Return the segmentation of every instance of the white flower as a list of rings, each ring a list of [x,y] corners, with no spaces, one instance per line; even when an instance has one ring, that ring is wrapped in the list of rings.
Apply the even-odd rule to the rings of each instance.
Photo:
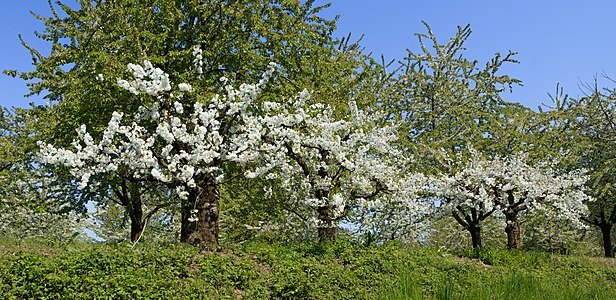
[[[183,108],[182,104],[176,101],[175,103],[174,101],[174,107],[177,114],[183,114]]]
[[[193,89],[191,85],[186,83],[180,83],[178,86],[179,90],[183,92],[193,92]]]

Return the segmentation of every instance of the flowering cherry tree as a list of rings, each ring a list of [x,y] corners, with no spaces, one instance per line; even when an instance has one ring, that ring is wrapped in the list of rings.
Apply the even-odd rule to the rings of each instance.
[[[0,172],[0,183],[4,191],[0,195],[0,236],[18,238],[42,237],[62,241],[66,241],[81,235],[86,224],[83,215],[73,212],[66,212],[69,204],[60,200],[58,196],[67,194],[63,187],[53,182],[58,179],[50,175],[41,168],[26,168],[22,166],[15,166],[9,174]]]
[[[356,226],[355,232],[364,238],[367,243],[396,240],[408,243],[416,243],[429,229],[430,225],[428,217],[431,213],[431,196],[429,192],[429,178],[421,173],[415,173],[406,170],[403,175],[396,175],[396,189],[372,201],[362,201],[352,215],[352,220]]]
[[[256,149],[260,143],[258,121],[254,112],[254,101],[274,71],[275,65],[271,64],[258,84],[244,84],[235,89],[222,78],[226,94],[213,96],[207,104],[192,97],[195,92],[193,87],[188,83],[173,84],[166,73],[145,60],[143,65],[129,64],[128,68],[133,74],[133,80],[118,79],[117,84],[133,94],[154,97],[150,107],[142,107],[138,115],[131,121],[123,120],[123,112],[114,112],[100,140],[96,143],[84,124],[77,130],[78,139],[73,142],[74,150],[56,148],[52,145],[41,143],[41,158],[45,163],[65,165],[70,168],[72,174],[80,179],[80,184],[83,189],[90,183],[90,177],[96,174],[121,171],[130,174],[131,180],[160,183],[175,190],[182,203],[182,219],[181,240],[194,244],[202,243],[215,248],[218,242],[219,198],[218,185],[224,178],[223,163],[228,162],[244,163],[254,159]],[[199,59],[197,55],[195,65],[199,74]]]
[[[332,107],[319,103],[309,104],[311,93],[304,91],[295,98],[283,103],[264,102],[263,106],[265,113],[260,119],[263,129],[262,133],[264,142],[261,167],[246,172],[246,177],[254,177],[266,174],[269,179],[276,179],[289,194],[289,201],[312,210],[312,217],[317,227],[320,240],[335,240],[339,221],[344,218],[352,207],[367,201],[376,201],[380,196],[400,190],[398,179],[402,175],[397,165],[404,164],[400,154],[391,144],[395,139],[395,127],[387,124],[380,126],[376,121],[380,117],[375,114],[371,115],[358,109],[354,102],[348,102],[348,115],[344,118],[336,118]]]
[[[553,163],[541,162],[531,167],[527,162],[527,155],[523,153],[502,157],[496,157],[491,160],[482,159],[477,151],[471,150],[471,159],[461,170],[450,176],[444,176],[435,181],[434,186],[435,195],[445,201],[442,205],[444,211],[451,212],[456,221],[466,229],[471,235],[473,248],[481,247],[481,226],[483,221],[498,211],[506,217],[506,225],[507,243],[509,248],[519,248],[521,244],[520,226],[518,218],[522,212],[542,212],[548,217],[568,220],[575,226],[584,227],[579,218],[588,210],[584,202],[590,199],[583,191],[583,186],[586,181],[586,176],[580,171],[573,171],[561,175],[552,168]]]

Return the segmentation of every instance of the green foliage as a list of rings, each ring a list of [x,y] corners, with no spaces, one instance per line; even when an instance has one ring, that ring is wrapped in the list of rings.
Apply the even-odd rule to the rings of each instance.
[[[609,299],[616,295],[615,274],[610,262],[594,262],[584,258],[551,255],[544,253],[505,250],[483,249],[479,251],[468,252],[470,259],[463,257],[449,257],[444,264],[431,271],[407,269],[402,269],[398,288],[384,291],[379,299]],[[421,276],[426,273],[430,273],[432,282],[422,284]],[[418,294],[417,290],[423,290],[423,294]]]
[[[155,299],[190,299],[223,298],[237,294],[250,299],[264,298],[265,294],[264,286],[261,272],[253,261],[232,256],[213,254],[198,254],[195,249],[186,247],[165,249],[152,245],[143,246],[133,250],[123,243],[109,246],[102,245],[80,246],[73,248],[67,247],[66,252],[48,257],[37,253],[26,253],[20,252],[3,254],[2,261],[7,266],[1,274],[1,293],[7,299],[37,298],[42,299],[118,299],[122,298]]]
[[[427,245],[431,247],[444,249],[458,253],[462,252],[470,248],[472,244],[470,236],[467,230],[457,223],[453,217],[448,215],[433,218],[430,234],[427,241]],[[490,248],[506,248],[506,236],[503,229],[505,226],[504,216],[497,214],[481,223],[482,233],[482,240],[483,246]]]
[[[427,33],[417,35],[421,51],[417,53],[407,49],[408,54],[401,66],[398,74],[387,87],[383,105],[389,112],[402,123],[401,134],[406,142],[405,146],[423,160],[417,164],[423,171],[432,172],[443,168],[439,150],[443,149],[454,152],[472,145],[476,149],[492,153],[502,151],[507,155],[522,145],[524,120],[531,111],[519,105],[505,102],[500,95],[521,81],[499,73],[502,66],[508,63],[516,63],[514,51],[504,55],[498,53],[481,68],[476,60],[469,60],[463,56],[465,42],[471,34],[470,26],[459,27],[454,37],[444,44],[439,42],[428,25],[425,22]]]
[[[287,199],[283,189],[276,188],[277,184],[259,178],[249,179],[239,176],[238,178],[223,185],[221,189],[221,198],[223,199],[221,207],[221,240],[225,243],[231,244],[255,239],[279,241],[290,241],[307,240],[313,237],[315,230],[307,218],[311,213],[304,207],[294,207]]]
[[[188,0],[184,1],[140,0],[96,1],[77,0],[74,7],[50,1],[52,16],[35,15],[46,27],[37,36],[51,45],[51,55],[44,55],[25,41],[21,42],[31,53],[35,70],[26,72],[6,71],[8,75],[20,77],[28,82],[31,94],[41,94],[52,104],[38,117],[42,125],[37,132],[37,138],[59,147],[71,147],[70,142],[76,137],[75,130],[84,123],[95,139],[100,136],[113,111],[121,111],[128,120],[135,114],[140,106],[149,104],[150,98],[132,95],[120,89],[116,83],[118,78],[126,78],[126,64],[139,63],[146,59],[167,72],[172,82],[188,82],[199,92],[194,97],[186,98],[186,104],[191,105],[198,101],[206,103],[212,95],[222,91],[219,79],[224,76],[234,83],[255,82],[270,62],[277,62],[279,69],[263,98],[270,100],[293,95],[304,89],[315,90],[313,99],[339,106],[347,102],[338,100],[354,98],[360,106],[374,104],[380,85],[375,83],[381,79],[381,68],[348,37],[341,40],[334,39],[335,20],[323,19],[319,13],[329,5],[318,6],[312,1],[246,0],[239,1],[217,0]],[[105,206],[120,204],[136,219],[135,207],[143,205],[152,209],[173,201],[163,192],[150,192],[152,187],[146,184],[131,192],[131,203],[117,199],[120,183],[131,179],[129,174],[119,169],[116,173],[93,177],[91,181],[99,183],[98,189],[84,192],[73,190],[71,194],[79,194],[81,199],[91,200]],[[256,213],[246,220],[231,219],[226,223],[234,226],[225,232],[229,238],[240,240],[251,234],[242,229],[243,225],[254,225],[264,221],[274,225],[287,225],[271,218],[272,211],[282,211],[280,198],[252,207]],[[230,199],[223,194],[222,202],[227,210],[224,216],[239,217],[244,204],[258,204],[259,196],[263,186],[251,185],[250,198],[245,195]],[[196,77],[192,51],[196,45],[202,49],[202,74]],[[243,175],[242,167],[225,166],[229,179]],[[286,217],[277,215],[278,221]],[[143,211],[144,219],[149,211]]]
[[[5,267],[0,270],[0,293],[7,299],[35,298],[40,299],[114,299],[123,298],[146,299],[158,298],[173,299],[452,299],[610,299],[616,295],[616,271],[611,260],[601,260],[553,255],[541,253],[485,249],[471,254],[473,258],[461,257],[429,249],[412,249],[394,243],[367,247],[343,240],[328,244],[312,243],[279,244],[253,241],[224,252],[202,253],[191,247],[175,246],[162,247],[154,244],[140,244],[133,248],[124,243],[104,245],[76,243],[57,245],[30,241],[13,242],[4,240],[0,244],[0,262]]]
[[[193,0],[182,1],[142,0],[96,1],[78,0],[76,9],[65,5],[52,6],[52,17],[37,16],[45,25],[46,31],[37,35],[52,44],[52,54],[45,56],[25,43],[34,58],[35,71],[18,73],[18,76],[28,81],[32,95],[41,93],[55,105],[49,117],[52,122],[46,131],[45,140],[52,139],[58,145],[68,144],[75,136],[74,130],[84,123],[97,134],[104,128],[114,110],[130,115],[136,113],[139,106],[149,99],[129,96],[116,85],[117,78],[125,78],[127,63],[140,63],[145,59],[169,73],[171,82],[190,82],[193,87],[201,86],[201,100],[209,98],[208,94],[221,92],[220,77],[225,76],[233,82],[256,82],[268,63],[275,62],[281,66],[270,95],[276,97],[293,95],[305,88],[316,91],[323,98],[333,101],[336,96],[346,96],[362,84],[358,81],[369,74],[371,61],[357,50],[358,45],[347,40],[337,41],[332,36],[336,21],[323,19],[318,13],[329,5],[315,7],[313,2],[244,0],[240,1],[214,0],[203,1]],[[193,46],[201,46],[203,59],[202,74],[198,81],[193,75]],[[105,80],[96,80],[100,73]],[[362,74],[358,68],[367,69]]]
[[[578,154],[580,164],[589,171],[590,178],[587,184],[587,193],[595,198],[595,201],[588,203],[589,213],[583,220],[603,233],[602,241],[605,256],[614,257],[615,249],[611,240],[615,233],[611,231],[616,222],[616,186],[613,179],[616,172],[616,162],[614,158],[616,130],[614,126],[616,106],[616,90],[612,89],[600,90],[595,79],[594,85],[587,85],[589,94],[579,99],[569,101],[566,111],[570,119],[574,120],[571,132],[575,132],[577,136],[574,141],[575,145],[569,148],[571,152]]]
[[[123,111],[127,119],[150,99],[120,91],[115,79],[126,77],[126,64],[148,60],[170,73],[171,81],[192,83],[200,93],[186,102],[207,102],[211,95],[220,91],[219,77],[224,76],[237,83],[255,81],[270,61],[280,64],[279,71],[263,95],[266,100],[284,98],[303,89],[314,90],[314,99],[339,107],[352,98],[363,108],[386,109],[391,118],[401,123],[402,149],[415,157],[412,168],[428,173],[453,171],[447,160],[470,144],[488,157],[497,154],[505,155],[519,151],[529,151],[532,159],[561,157],[560,172],[585,166],[593,172],[589,190],[599,201],[592,203],[589,223],[616,224],[614,172],[614,132],[609,131],[614,105],[614,91],[599,93],[574,101],[557,92],[552,108],[537,113],[518,104],[505,102],[501,95],[521,82],[500,72],[504,65],[517,62],[513,52],[503,55],[496,53],[483,67],[475,60],[464,58],[464,44],[471,33],[470,26],[459,27],[455,36],[445,43],[440,43],[426,23],[427,34],[418,34],[420,52],[410,51],[396,71],[387,74],[385,63],[379,64],[362,52],[359,42],[332,37],[337,20],[324,20],[319,13],[329,5],[315,6],[313,1],[245,0],[186,0],[182,1],[142,0],[93,1],[79,0],[77,8],[50,2],[52,17],[36,16],[46,28],[36,35],[51,44],[51,54],[46,56],[22,41],[32,55],[35,70],[30,72],[7,70],[5,74],[27,80],[32,94],[43,94],[52,105],[27,110],[3,111],[0,117],[0,213],[16,211],[16,207],[43,214],[71,211],[84,212],[86,201],[95,200],[103,209],[98,219],[101,235],[110,240],[125,239],[130,206],[144,206],[145,241],[169,242],[175,239],[178,204],[167,190],[139,183],[130,194],[135,203],[122,203],[114,193],[129,176],[121,172],[92,180],[102,183],[97,190],[78,191],[66,170],[40,168],[32,163],[38,139],[69,148],[77,127],[85,123],[96,139],[114,111]],[[407,274],[394,272],[390,264],[376,257],[385,254],[387,247],[367,250],[355,245],[301,245],[294,248],[272,246],[268,248],[257,243],[251,250],[273,259],[263,268],[277,270],[266,275],[268,292],[231,284],[249,275],[217,274],[211,278],[226,292],[215,291],[225,296],[228,288],[246,297],[253,295],[281,298],[335,297],[341,290],[358,288],[351,296],[363,297],[370,285],[359,288],[357,282],[370,279],[388,286],[396,277],[410,287],[403,295],[416,297],[416,287],[424,288],[425,282]],[[221,231],[223,244],[231,245],[259,239],[274,241],[298,241],[312,238],[306,213],[288,203],[275,185],[272,193],[263,189],[266,182],[243,180],[243,166],[224,165],[228,181],[221,188]],[[555,251],[584,248],[583,232],[568,229],[567,224],[545,223],[543,216],[527,216],[524,231],[528,249]],[[433,234],[426,239],[432,245],[458,251],[468,246],[467,238],[446,218],[432,220]],[[431,278],[441,284],[429,286],[427,294],[445,298],[457,296],[458,286],[443,278]],[[203,74],[197,77],[188,70],[193,69],[192,48],[198,44],[203,51]],[[499,222],[485,224],[486,245],[498,247]],[[494,285],[519,279],[528,286],[535,286],[537,279],[524,274],[511,274]],[[47,261],[34,256],[22,258],[34,268],[51,268]],[[12,232],[25,233],[21,226],[31,219],[23,218],[12,226]],[[373,263],[385,270],[385,275],[376,275]],[[118,282],[104,283],[96,282],[115,290]],[[72,274],[62,274],[60,281],[73,280]],[[220,266],[230,262],[222,260],[206,267]],[[240,268],[264,267],[257,262]],[[138,296],[117,291],[117,297]],[[134,284],[144,289],[134,272]],[[123,248],[125,258],[135,253]],[[46,235],[56,231],[55,227],[49,227]],[[189,279],[180,286],[193,286]],[[499,263],[498,257],[485,259]],[[335,260],[342,265],[324,263]],[[52,182],[43,181],[49,174]],[[361,261],[352,260],[358,254]]]
[[[33,150],[37,148],[36,143],[38,129],[44,125],[37,122],[37,117],[44,109],[34,107],[27,109],[15,108],[11,110],[0,107],[0,236],[17,238],[40,237],[66,241],[79,234],[81,224],[78,214],[69,213],[70,209],[81,213],[83,204],[77,195],[73,194],[69,197],[63,192],[66,186],[72,184],[66,181],[61,172],[51,174],[51,169],[38,165]]]

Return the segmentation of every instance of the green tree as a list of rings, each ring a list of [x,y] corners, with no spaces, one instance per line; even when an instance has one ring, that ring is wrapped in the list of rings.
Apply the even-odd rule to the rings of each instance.
[[[590,170],[589,193],[595,198],[595,202],[589,203],[590,213],[584,220],[589,224],[599,229],[601,233],[605,257],[614,257],[615,250],[612,239],[613,234],[612,230],[616,222],[616,186],[613,179],[616,174],[616,150],[614,141],[616,141],[616,90],[612,89],[599,90],[596,80],[594,85],[589,86],[590,94],[576,101],[571,114],[576,118],[577,128],[585,142],[583,146],[582,165]]]
[[[255,82],[270,61],[275,61],[281,66],[272,88],[267,91],[268,97],[281,97],[291,95],[305,88],[316,91],[325,100],[334,102],[354,96],[360,104],[375,101],[370,95],[375,88],[373,84],[380,73],[379,66],[360,52],[357,43],[350,43],[349,39],[338,41],[331,36],[336,22],[321,18],[318,13],[327,6],[313,6],[314,2],[246,0],[242,1],[212,0],[179,0],[173,1],[149,0],[85,1],[77,0],[78,8],[59,3],[60,10],[50,3],[52,17],[36,16],[45,23],[46,31],[37,35],[51,44],[52,53],[46,57],[23,41],[32,54],[35,71],[19,73],[9,72],[27,80],[32,94],[42,94],[53,104],[47,113],[41,116],[49,126],[42,129],[39,135],[44,141],[67,147],[75,137],[75,129],[85,123],[95,137],[100,137],[113,111],[123,111],[126,118],[135,114],[140,106],[152,104],[152,97],[128,96],[115,83],[116,78],[126,78],[126,64],[147,59],[168,72],[172,81],[184,82],[193,75],[184,71],[194,64],[194,46],[200,46],[200,93],[196,99],[206,99],[223,88],[218,78],[225,76],[232,82]],[[98,178],[106,191],[97,193],[113,193],[135,223],[146,224],[140,219],[141,187],[130,176],[120,173]],[[194,205],[190,203],[182,203],[183,228],[188,228],[189,211]],[[230,164],[226,166],[228,174],[242,173],[237,167]],[[136,238],[144,226],[136,225],[130,237]],[[136,188],[130,193],[122,192],[122,183]],[[185,242],[190,234],[190,230],[182,230],[181,240]]]
[[[441,173],[454,174],[462,164],[452,164],[464,150],[471,147],[481,152],[485,157],[506,156],[520,152],[525,152],[532,148],[533,125],[536,118],[536,113],[520,104],[506,102],[501,95],[522,82],[501,72],[501,68],[506,64],[517,63],[514,52],[509,52],[505,55],[497,53],[482,67],[477,60],[468,59],[464,56],[465,44],[471,33],[470,25],[459,27],[455,35],[445,43],[441,43],[434,34],[428,24],[424,23],[428,33],[417,34],[420,52],[408,50],[408,54],[382,94],[383,105],[392,117],[400,122],[401,147],[406,150],[407,155],[415,157],[409,169],[429,174]],[[433,217],[438,218],[436,213]]]
[[[52,174],[51,169],[40,166],[34,156],[36,145],[36,133],[38,125],[36,115],[41,112],[40,108],[23,109],[19,108],[10,110],[0,107],[0,235],[16,238],[37,237],[65,240],[78,233],[83,223],[79,221],[83,216],[83,211],[69,212],[80,202],[78,195],[71,195],[67,193],[66,186],[70,184],[62,172]]]
[[[513,115],[522,115],[529,111],[521,106],[505,102],[500,95],[521,81],[499,73],[500,69],[505,63],[517,63],[513,51],[504,56],[498,53],[481,68],[476,60],[469,60],[463,56],[464,44],[471,33],[470,26],[459,27],[454,37],[444,44],[439,43],[429,26],[425,23],[427,34],[417,34],[421,53],[414,53],[411,49],[390,85],[383,99],[385,108],[389,110],[392,116],[400,121],[402,139],[407,142],[404,146],[419,157],[426,157],[425,161],[421,161],[422,168],[443,168],[436,153],[441,149],[452,152],[464,149],[471,145],[476,149],[482,151],[490,151],[497,144],[509,153],[515,149],[506,149],[515,146],[501,133],[516,124],[509,124]]]

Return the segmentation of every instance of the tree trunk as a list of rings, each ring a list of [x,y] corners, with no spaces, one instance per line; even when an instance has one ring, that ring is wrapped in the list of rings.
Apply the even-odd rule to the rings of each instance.
[[[521,247],[521,231],[519,223],[517,222],[517,218],[516,219],[515,217],[513,221],[507,220],[507,224],[505,229],[507,236],[507,247],[510,249],[520,249]]]
[[[337,236],[337,222],[333,216],[332,209],[326,206],[318,207],[318,217],[321,222],[319,225],[318,232],[319,240],[322,242],[335,241]]]
[[[604,253],[605,257],[609,257],[613,258],[614,256],[614,249],[612,245],[611,236],[612,224],[604,224],[600,226],[599,226],[601,230],[603,243]]]
[[[186,242],[192,245],[201,245],[211,250],[218,248],[219,226],[219,201],[220,197],[218,189],[213,178],[209,177],[199,183],[195,189],[189,191],[188,200],[182,208],[182,218],[181,241]],[[196,214],[191,213],[196,209]]]
[[[129,210],[129,214],[131,221],[131,229],[130,236],[133,243],[138,241],[143,232],[144,228],[143,217],[143,212],[142,205],[140,197],[134,197],[137,199],[131,199],[131,209]]]
[[[471,226],[467,227],[467,229],[471,235],[471,237],[472,245],[473,249],[477,249],[482,248],[481,230],[481,226],[477,225],[477,226],[472,225],[474,226]]]
[[[191,233],[195,231],[197,227],[197,222],[190,222],[191,215],[191,211],[194,206],[189,200],[182,200],[181,217],[180,241],[180,242],[187,243],[189,237]]]
[[[337,236],[337,227],[319,227],[318,230],[319,240],[323,242],[334,241],[336,240]]]
[[[131,225],[130,237],[132,242],[136,242],[142,234],[144,229],[143,216],[143,210],[141,198],[141,186],[137,183],[128,181],[123,179],[120,184],[119,189],[114,187],[113,190],[123,206],[130,219],[130,227]]]

